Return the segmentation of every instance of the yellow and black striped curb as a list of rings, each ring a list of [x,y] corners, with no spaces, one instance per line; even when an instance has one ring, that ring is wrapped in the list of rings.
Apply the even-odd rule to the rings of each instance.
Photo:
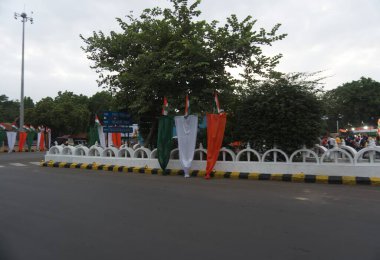
[[[36,152],[38,151],[32,150],[31,151],[25,150],[21,151],[17,150],[12,150],[13,153],[17,153],[26,152],[26,153],[31,152]],[[2,150],[4,151],[0,151],[0,153],[8,153],[8,150]],[[42,152],[44,152],[43,150]]]
[[[250,172],[252,173],[244,172],[234,172],[214,171],[210,177],[217,178],[243,179],[258,180],[270,180],[290,182],[309,183],[339,184],[356,185],[367,185],[380,186],[380,178],[374,177],[335,176],[317,175],[310,175],[301,173],[289,174],[271,174]],[[183,176],[184,174],[183,170],[168,169],[164,171],[162,169],[142,167],[133,167],[113,165],[99,164],[94,163],[90,164],[82,163],[76,163],[56,162],[50,161],[46,162],[42,161],[40,165],[46,167],[69,168],[110,171],[117,172],[122,172],[129,173],[129,172],[146,174],[167,175],[173,176],[178,175]],[[204,177],[207,171],[197,170],[192,170],[189,174],[193,177]]]

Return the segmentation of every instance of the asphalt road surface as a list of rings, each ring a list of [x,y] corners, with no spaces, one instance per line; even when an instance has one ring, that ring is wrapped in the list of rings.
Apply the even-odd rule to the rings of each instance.
[[[380,259],[380,187],[292,183],[265,181],[220,179],[206,181],[201,178],[186,179],[179,176],[161,176],[131,173],[119,173],[74,169],[43,168],[34,164],[44,158],[42,153],[20,153],[16,154],[0,154],[0,260],[23,259],[27,260],[92,259],[240,259]]]

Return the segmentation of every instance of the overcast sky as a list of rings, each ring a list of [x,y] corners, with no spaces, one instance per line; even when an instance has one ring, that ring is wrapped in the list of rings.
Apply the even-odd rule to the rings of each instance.
[[[78,35],[90,36],[93,31],[101,30],[106,34],[112,30],[119,31],[115,17],[124,18],[132,9],[137,16],[144,8],[158,6],[165,7],[169,6],[169,0],[0,0],[0,95],[5,94],[11,99],[20,99],[22,23],[13,18],[14,12],[23,13],[25,4],[25,11],[28,15],[33,11],[34,24],[26,23],[25,48],[25,96],[30,96],[35,102],[46,96],[55,97],[59,91],[69,91],[90,96],[101,90],[96,84],[97,74],[89,68],[91,64],[80,47],[84,45]],[[240,20],[251,14],[258,22],[258,26],[269,29],[277,23],[283,24],[279,32],[289,34],[286,38],[265,51],[269,55],[280,53],[284,55],[277,69],[283,72],[310,72],[324,70],[324,76],[331,76],[325,80],[325,89],[332,89],[346,82],[357,80],[362,76],[369,77],[380,82],[380,0],[374,0],[242,0],[203,0],[200,6],[202,13],[201,18],[210,21],[215,19],[223,23],[229,15],[236,14]]]

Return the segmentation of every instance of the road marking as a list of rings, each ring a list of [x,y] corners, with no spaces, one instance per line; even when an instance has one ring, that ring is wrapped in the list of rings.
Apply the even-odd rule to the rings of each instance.
[[[309,198],[301,197],[297,197],[294,199],[304,201],[309,200]]]
[[[10,165],[15,166],[27,166],[25,164],[19,163],[9,163]]]
[[[0,168],[5,166],[1,165],[0,164]]]
[[[39,166],[40,164],[40,162],[28,162],[31,164]]]

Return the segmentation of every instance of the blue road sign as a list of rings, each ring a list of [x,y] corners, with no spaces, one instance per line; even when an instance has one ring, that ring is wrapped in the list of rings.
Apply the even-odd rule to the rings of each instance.
[[[133,129],[132,127],[120,126],[104,126],[103,128],[103,132],[106,133],[133,133]]]

